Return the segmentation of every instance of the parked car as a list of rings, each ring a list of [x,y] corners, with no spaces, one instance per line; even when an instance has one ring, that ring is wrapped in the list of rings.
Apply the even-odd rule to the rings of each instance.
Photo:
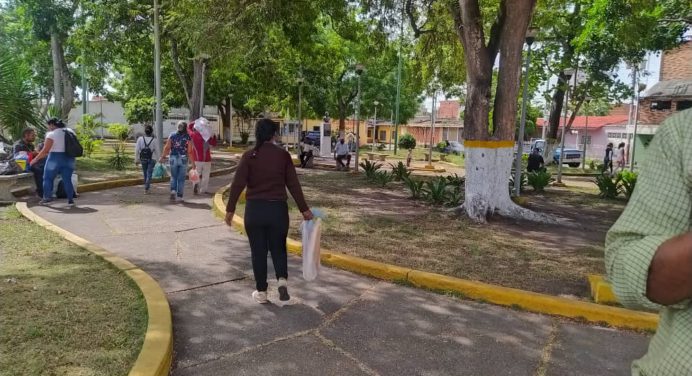
[[[582,158],[582,151],[577,149],[565,148],[564,150],[565,154],[563,158],[563,164],[568,164],[568,166],[576,168],[580,166]],[[559,164],[561,149],[557,147],[553,153],[553,159],[556,164]]]
[[[460,142],[456,141],[449,141],[449,144],[446,149],[446,152],[454,154],[459,155],[463,154],[464,150],[464,147]]]

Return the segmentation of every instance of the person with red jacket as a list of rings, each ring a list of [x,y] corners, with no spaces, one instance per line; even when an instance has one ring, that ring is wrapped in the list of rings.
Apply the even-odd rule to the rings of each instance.
[[[193,183],[193,193],[197,194],[201,193],[208,194],[208,190],[211,168],[211,148],[217,145],[216,135],[205,141],[202,135],[194,127],[194,122],[191,122],[188,127],[192,142],[193,148],[193,153],[194,164],[199,175],[200,179],[198,183]]]

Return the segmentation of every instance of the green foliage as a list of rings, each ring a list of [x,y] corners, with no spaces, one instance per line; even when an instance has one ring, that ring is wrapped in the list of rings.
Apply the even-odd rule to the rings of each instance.
[[[108,132],[115,138],[120,141],[126,141],[130,136],[132,129],[129,125],[123,124],[113,123],[108,126]]]
[[[128,100],[124,105],[125,113],[125,117],[129,124],[146,124],[151,125],[154,121],[154,113],[156,102],[154,97],[147,97],[139,95]],[[164,102],[162,105],[162,116],[167,116],[170,107]]]
[[[527,174],[522,172],[520,175],[520,192],[523,192],[528,182]],[[513,174],[509,179],[509,189],[511,195],[515,190],[515,178]]]
[[[589,168],[593,171],[597,169],[596,161],[594,160],[590,160],[589,163]]]
[[[599,195],[602,198],[613,199],[617,197],[622,191],[621,185],[609,175],[604,173],[596,177],[595,183],[598,187],[600,192]]]
[[[380,151],[384,151],[386,148],[387,147],[386,144],[382,143],[381,142],[378,146],[377,144],[377,150]]]
[[[443,141],[438,143],[435,148],[438,152],[443,153],[446,151],[447,144]]]
[[[113,147],[114,153],[115,154],[108,158],[108,162],[110,166],[114,169],[118,171],[122,171],[126,169],[133,161],[132,157],[128,154],[125,144],[121,141]]]
[[[389,163],[392,168],[392,172],[394,176],[396,181],[402,181],[408,178],[411,174],[411,173],[403,162],[399,161],[396,165]]]
[[[622,170],[624,171],[619,172],[616,180],[620,185],[622,191],[625,195],[628,200],[634,191],[637,182],[638,174],[635,172],[627,170]]]
[[[416,146],[416,141],[414,137],[410,134],[403,134],[400,138],[399,136],[399,141],[398,145],[401,149],[408,150],[414,149]]]
[[[21,65],[19,61],[10,56],[3,56],[0,49],[0,130],[6,131],[14,140],[21,138],[21,132],[27,125],[31,125],[39,129],[44,129],[37,110],[34,104],[37,97],[34,93],[30,85],[30,73],[27,68]]]
[[[464,193],[460,185],[452,186],[452,189],[449,190],[445,205],[451,207],[456,207],[461,205],[463,201],[464,197]]]
[[[543,169],[537,172],[529,172],[527,175],[527,183],[532,187],[534,191],[538,192],[542,192],[550,183],[553,179],[552,174],[545,169]]]
[[[454,186],[462,187],[463,186],[465,182],[465,178],[464,177],[460,177],[459,175],[455,173],[456,174],[446,176],[447,182],[448,180],[449,185]]]
[[[433,204],[440,205],[444,204],[448,197],[448,183],[446,179],[442,177],[439,177],[432,180],[425,182],[424,196],[425,200]]]
[[[403,180],[409,191],[412,199],[420,199],[422,196],[424,191],[423,186],[425,181],[409,178],[411,177],[407,177]]]
[[[376,184],[382,187],[385,187],[395,179],[395,175],[391,173],[386,171],[376,171],[372,177],[372,181]]]
[[[381,164],[369,160],[365,160],[360,163],[360,165],[363,169],[365,176],[367,180],[371,180],[375,178],[374,177],[376,173],[382,166]]]
[[[100,125],[96,120],[95,115],[85,114],[77,124],[76,130],[77,136],[83,148],[84,156],[86,158],[91,158],[91,155],[101,147],[103,142],[102,140],[95,140],[96,130]]]
[[[242,145],[246,145],[248,144],[249,136],[250,136],[249,132],[246,132],[244,131],[240,133],[241,139],[241,143]]]

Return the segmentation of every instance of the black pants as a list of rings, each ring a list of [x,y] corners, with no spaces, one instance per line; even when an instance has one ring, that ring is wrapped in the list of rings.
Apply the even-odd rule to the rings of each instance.
[[[40,163],[30,167],[30,171],[33,173],[33,177],[35,181],[36,187],[36,192],[39,197],[43,198],[43,181],[44,167],[44,163]]]
[[[306,167],[309,161],[309,160],[313,158],[313,152],[311,151],[307,152],[302,152],[299,157],[300,161],[301,167],[304,168]]]
[[[288,233],[289,225],[288,204],[283,201],[247,200],[244,222],[251,249],[253,270],[257,291],[267,291],[267,253],[270,252],[274,266],[276,278],[287,278],[287,255],[286,240]]]
[[[338,155],[336,158],[337,162],[339,163],[340,167],[345,167],[350,166],[351,156],[350,154],[345,154],[347,155]],[[345,159],[346,159],[347,165],[345,165],[343,161]]]

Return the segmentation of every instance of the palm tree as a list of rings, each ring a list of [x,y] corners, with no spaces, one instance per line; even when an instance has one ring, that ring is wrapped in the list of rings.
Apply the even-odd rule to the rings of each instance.
[[[30,79],[30,71],[23,66],[14,58],[6,54],[0,54],[0,133],[0,137],[7,136],[15,140],[21,137],[21,130],[30,125],[39,128],[43,128],[40,116],[35,105],[37,96],[31,88]]]

